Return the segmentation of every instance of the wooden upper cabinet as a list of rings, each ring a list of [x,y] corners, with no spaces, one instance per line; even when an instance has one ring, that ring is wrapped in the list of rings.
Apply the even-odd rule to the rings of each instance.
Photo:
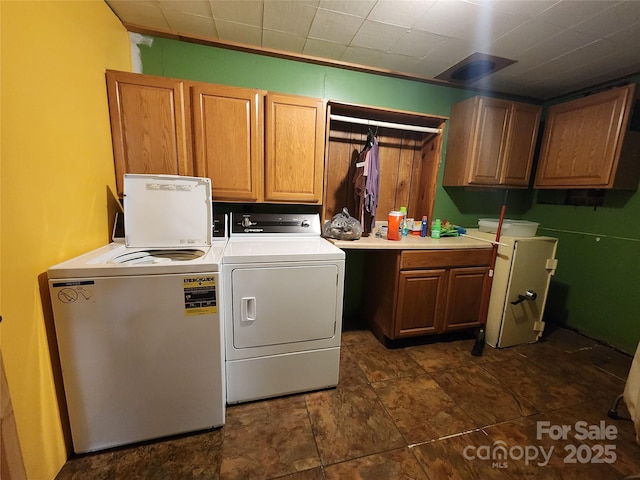
[[[123,177],[125,173],[193,175],[193,167],[190,152],[190,127],[186,115],[184,85],[182,81],[167,78],[122,72],[107,71],[106,76],[114,155],[117,190],[118,195],[123,195]]]
[[[322,199],[325,129],[325,105],[322,100],[288,95],[268,93],[266,97],[265,135],[265,185],[264,200],[268,202],[290,202],[320,204]]]
[[[456,104],[452,108],[443,181],[443,186],[473,186],[528,187],[540,118],[541,110],[539,106],[487,97],[477,96]]]
[[[256,202],[263,198],[263,92],[256,90],[208,84],[197,84],[192,87],[192,106],[196,175],[211,178],[213,200],[219,201],[243,201]]]
[[[531,175],[533,160],[540,123],[542,107],[523,103],[512,102],[510,127],[507,142],[508,148],[501,172],[500,181],[502,185],[528,187]]]
[[[635,84],[623,86],[550,107],[548,111],[538,167],[534,187],[539,188],[559,188],[563,189],[580,188],[616,189],[636,190],[640,174],[640,136],[638,120],[631,121],[633,109],[639,102]]]

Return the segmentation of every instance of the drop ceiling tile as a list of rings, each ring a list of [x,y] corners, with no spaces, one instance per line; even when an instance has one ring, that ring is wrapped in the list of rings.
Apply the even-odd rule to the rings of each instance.
[[[431,51],[423,60],[435,62],[439,64],[444,61],[448,64],[447,68],[449,68],[461,61],[475,52],[473,42],[471,42],[455,38],[450,38],[437,48]]]
[[[553,86],[547,83],[545,84],[524,84],[519,86],[519,91],[524,92],[524,95],[542,100],[547,100],[571,93],[573,89],[565,86],[561,86],[558,88],[553,88]]]
[[[632,75],[637,75],[640,71],[640,65],[637,64],[633,65],[619,65],[618,67],[607,70],[598,70],[603,73],[587,79],[589,80],[589,85],[594,85],[608,83],[621,79],[624,79]]]
[[[364,19],[353,15],[344,14],[328,10],[318,9],[310,29],[309,34],[311,38],[329,41],[344,44],[345,48],[352,40],[364,22]]]
[[[580,66],[571,72],[571,75],[562,75],[566,78],[564,82],[568,88],[576,89],[581,88],[585,88],[595,80],[595,84],[600,83],[599,78],[604,74],[601,72],[606,72],[602,78],[605,79],[615,78],[616,75],[611,76],[614,70],[608,66],[608,61],[603,59],[592,63]]]
[[[216,20],[215,24],[219,39],[225,41],[241,43],[249,45],[258,46],[262,46],[262,29],[254,26],[221,20]]]
[[[191,34],[218,39],[217,32],[213,18],[197,15],[189,14],[173,10],[165,10],[165,16],[172,30],[181,33],[187,32]]]
[[[576,24],[572,29],[585,32],[601,37],[605,37],[612,31],[619,31],[640,23],[640,1],[627,1],[615,4],[598,14],[580,23]]]
[[[207,0],[192,0],[188,1],[174,0],[163,0],[158,4],[164,12],[169,10],[178,11],[187,14],[197,15],[205,17],[212,17],[212,14],[210,4]]]
[[[494,75],[490,75],[490,76],[482,78],[471,84],[471,87],[491,91],[503,91],[508,88],[515,83],[515,79],[510,79],[507,81],[503,81]]]
[[[416,73],[426,78],[434,78],[441,73],[451,67],[451,63],[449,61],[432,59],[428,58],[421,60],[418,66],[418,71]]]
[[[413,28],[438,34],[448,36],[452,36],[458,31],[475,22],[479,17],[481,12],[485,7],[464,1],[439,0],[424,13],[413,26]]]
[[[435,0],[404,0],[400,1],[394,0],[379,0],[375,5],[367,19],[370,20],[408,28],[413,26],[416,22],[435,2]]]
[[[351,42],[351,46],[356,47],[364,47],[375,50],[388,51],[402,36],[406,32],[405,28],[395,26],[382,23],[374,22],[366,20],[358,31]]]
[[[521,53],[526,51],[533,47],[562,32],[562,27],[544,22],[533,20],[529,20],[505,35],[494,41],[491,45],[491,49],[493,53],[513,59],[518,60]]]
[[[334,60],[338,60],[341,58],[347,47],[341,44],[318,39],[308,38],[304,47],[303,54],[321,58],[325,58]]]
[[[292,0],[290,1],[280,0],[278,1],[266,1],[264,4],[264,23],[263,25],[265,29],[292,33],[306,36],[309,32],[312,22],[316,12],[316,7],[304,2]]]
[[[369,13],[373,8],[377,0],[321,0],[319,4],[319,8],[361,17],[366,18]]]
[[[484,46],[512,31],[527,21],[524,17],[501,12],[487,8],[483,8],[477,21],[455,32],[454,36],[458,38],[467,39],[472,39],[476,44]]]
[[[535,83],[549,80],[549,78],[553,78],[555,83],[559,81],[563,73],[554,71],[553,66],[554,65],[548,64],[539,66],[529,69],[520,75],[512,78],[513,80],[517,81],[521,81],[525,80],[530,83]]]
[[[151,8],[160,9],[159,5],[155,2],[151,0],[141,0],[134,2],[127,0],[106,0],[106,3],[115,11],[129,12],[133,12],[140,8]]]
[[[306,40],[306,37],[298,35],[275,31],[269,30],[265,30],[263,33],[262,46],[266,48],[301,54],[303,52]]]
[[[110,0],[109,5],[116,14],[123,22],[146,26],[153,28],[157,28],[165,30],[170,28],[161,9],[155,3],[149,2],[133,2],[121,0]]]
[[[574,50],[589,44],[598,39],[587,34],[569,29],[565,29],[557,35],[543,42],[538,44],[533,48],[524,52],[527,56],[528,60],[537,63],[543,63],[552,59],[566,54]]]
[[[568,28],[578,24],[598,14],[612,6],[612,0],[593,0],[576,2],[576,0],[563,0],[558,2],[543,12],[536,16],[536,20],[549,23]],[[578,3],[580,8],[575,8]]]
[[[378,65],[382,68],[390,71],[403,73],[418,74],[421,67],[421,62],[418,58],[401,55],[384,53],[379,58],[377,61]]]
[[[255,26],[262,27],[263,17],[263,0],[244,0],[240,1],[230,0],[210,0],[210,4],[211,10],[215,19]]]
[[[635,47],[640,44],[640,30],[639,25],[633,25],[617,32],[609,35],[605,38],[608,40],[619,46],[624,47],[634,46]]]
[[[531,0],[527,1],[521,0],[500,0],[493,3],[491,8],[495,10],[527,18],[531,18],[543,12],[550,7],[558,2],[558,0]]]
[[[359,47],[351,46],[347,47],[340,60],[345,62],[357,64],[362,65],[375,65],[377,61],[383,53],[378,50],[373,50],[365,48]]]
[[[630,74],[640,73],[640,58],[637,53],[637,49],[632,47],[626,50],[620,50],[612,51],[609,55],[595,59],[589,66],[593,68],[595,72],[610,73],[615,73],[618,77],[621,72],[626,72]]]
[[[589,65],[597,59],[603,58],[609,55],[613,49],[613,44],[605,39],[601,39],[576,49],[564,55],[560,56],[545,63],[544,66],[546,69],[550,69],[557,74],[568,72],[572,72],[577,73],[578,69],[585,65]]]
[[[432,50],[438,48],[446,42],[449,38],[442,36],[417,30],[409,30],[390,48],[389,53],[414,57],[418,59],[422,58],[429,54]]]

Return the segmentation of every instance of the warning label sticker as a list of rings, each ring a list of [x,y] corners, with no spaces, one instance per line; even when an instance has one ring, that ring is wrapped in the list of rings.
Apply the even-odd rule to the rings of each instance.
[[[81,281],[75,281],[55,282],[51,285],[57,290],[56,298],[62,303],[69,304],[79,301],[95,301],[94,298],[93,287],[95,284],[95,280],[85,280]]]
[[[183,284],[185,308],[185,315],[189,316],[218,313],[216,289],[217,285],[216,276],[204,276],[184,277]]]

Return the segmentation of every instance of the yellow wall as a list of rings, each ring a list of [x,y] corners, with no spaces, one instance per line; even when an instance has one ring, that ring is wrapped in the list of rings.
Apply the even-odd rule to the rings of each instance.
[[[0,329],[0,347],[5,364],[28,480],[52,480],[66,460],[65,433],[57,399],[59,384],[55,360],[52,367],[49,345],[55,355],[46,285],[46,270],[50,266],[108,242],[108,207],[114,206],[108,191],[115,191],[113,162],[104,74],[105,69],[130,70],[129,40],[125,29],[102,0],[60,1],[22,1],[0,0],[1,34],[0,299],[3,320]]]

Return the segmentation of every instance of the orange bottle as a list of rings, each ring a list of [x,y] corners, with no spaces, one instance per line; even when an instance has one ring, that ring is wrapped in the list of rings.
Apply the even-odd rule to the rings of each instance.
[[[400,231],[402,220],[404,217],[402,212],[398,211],[391,211],[388,216],[388,225],[387,240],[401,240],[401,233]]]

